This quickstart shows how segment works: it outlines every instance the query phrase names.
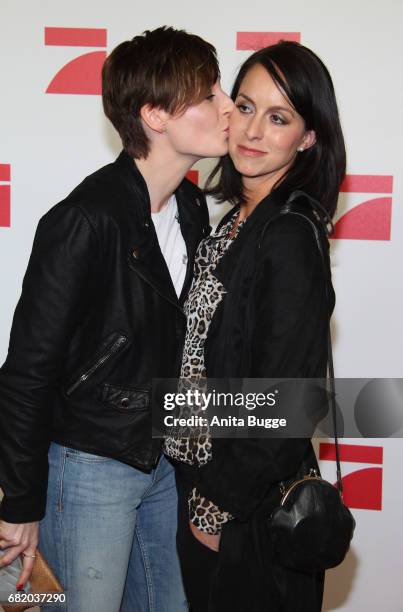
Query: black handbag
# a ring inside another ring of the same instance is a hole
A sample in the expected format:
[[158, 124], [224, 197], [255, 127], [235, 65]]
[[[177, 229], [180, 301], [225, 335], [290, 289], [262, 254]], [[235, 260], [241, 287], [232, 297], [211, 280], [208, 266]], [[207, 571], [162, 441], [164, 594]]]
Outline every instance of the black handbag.
[[[337, 566], [342, 562], [348, 551], [355, 527], [355, 520], [347, 506], [343, 502], [343, 492], [337, 431], [334, 372], [329, 313], [328, 338], [328, 371], [329, 391], [327, 395], [331, 410], [334, 432], [337, 470], [337, 487], [321, 478], [313, 468], [310, 473], [286, 486], [280, 482], [281, 501], [270, 516], [268, 524], [275, 559], [280, 565], [301, 571], [320, 571]], [[322, 228], [327, 232], [327, 225], [331, 221], [321, 206], [314, 200], [302, 192], [294, 192], [279, 214], [297, 214], [307, 219], [313, 229], [321, 257], [326, 280], [329, 274], [318, 229], [314, 221], [304, 213], [304, 207], [295, 206], [295, 200], [302, 196], [312, 204], [314, 218], [321, 223]], [[326, 297], [328, 302], [328, 292], [326, 288]]]

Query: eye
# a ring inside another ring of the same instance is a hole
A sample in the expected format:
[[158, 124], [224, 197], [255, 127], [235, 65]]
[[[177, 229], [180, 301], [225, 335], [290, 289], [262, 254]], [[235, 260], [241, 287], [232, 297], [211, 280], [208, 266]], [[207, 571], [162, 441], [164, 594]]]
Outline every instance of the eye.
[[207, 100], [212, 101], [215, 96], [215, 95], [216, 94], [213, 93], [209, 94], [206, 98]]
[[238, 103], [236, 106], [241, 114], [248, 114], [252, 112], [252, 111], [251, 107], [244, 103]]
[[270, 115], [270, 120], [274, 123], [278, 125], [283, 125], [287, 124], [287, 122], [282, 116], [277, 113], [274, 113]]

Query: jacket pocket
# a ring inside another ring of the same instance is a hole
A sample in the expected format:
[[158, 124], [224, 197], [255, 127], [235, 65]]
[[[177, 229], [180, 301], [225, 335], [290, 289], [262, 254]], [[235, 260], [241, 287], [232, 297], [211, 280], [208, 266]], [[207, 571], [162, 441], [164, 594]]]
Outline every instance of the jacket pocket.
[[91, 363], [84, 370], [66, 390], [66, 395], [69, 396], [80, 386], [84, 383], [100, 369], [110, 358], [121, 350], [127, 341], [127, 336], [120, 333], [116, 333], [101, 354]]
[[126, 413], [130, 411], [141, 411], [149, 409], [150, 401], [150, 391], [146, 389], [137, 389], [113, 385], [107, 383], [103, 385], [102, 397], [102, 401], [117, 410]]

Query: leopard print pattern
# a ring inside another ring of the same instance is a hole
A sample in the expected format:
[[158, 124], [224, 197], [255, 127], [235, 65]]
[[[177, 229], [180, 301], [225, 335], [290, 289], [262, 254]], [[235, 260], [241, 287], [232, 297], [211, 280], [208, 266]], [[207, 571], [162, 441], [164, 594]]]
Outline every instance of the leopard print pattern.
[[[209, 326], [215, 311], [225, 294], [225, 289], [218, 279], [214, 276], [213, 272], [217, 264], [238, 233], [242, 224], [238, 224], [236, 232], [233, 236], [229, 236], [236, 216], [235, 212], [227, 223], [215, 234], [204, 239], [200, 244], [196, 253], [193, 282], [184, 306], [184, 311], [187, 318], [187, 325], [178, 392], [184, 392], [188, 387], [200, 388], [200, 381], [206, 377], [206, 371], [204, 363], [204, 345], [207, 337]], [[202, 466], [211, 460], [211, 441], [207, 427], [202, 427], [195, 431], [190, 431], [188, 427], [183, 429], [187, 436], [182, 438], [180, 429], [173, 431], [173, 435], [166, 435], [164, 446], [164, 452], [173, 459], [192, 465]], [[195, 412], [194, 407], [184, 407], [181, 411], [180, 417], [186, 418]]]
[[218, 534], [221, 530], [223, 525], [234, 517], [228, 512], [222, 510], [212, 502], [208, 500], [199, 493], [196, 488], [193, 488], [188, 498], [189, 516], [192, 523], [201, 531], [214, 535]]
[[[204, 363], [204, 347], [210, 323], [216, 309], [226, 293], [225, 289], [213, 273], [216, 265], [238, 234], [244, 222], [238, 224], [235, 232], [231, 232], [238, 212], [235, 212], [219, 231], [201, 242], [196, 253], [193, 283], [183, 309], [187, 317], [187, 327], [181, 369], [181, 379], [177, 391], [182, 392], [193, 385], [200, 390], [200, 381], [206, 377], [206, 371]], [[173, 459], [192, 465], [202, 466], [212, 459], [212, 446], [208, 427], [200, 427], [196, 430], [190, 431], [186, 427], [186, 435], [181, 435], [181, 430], [176, 430], [173, 435], [165, 437], [164, 452]], [[194, 487], [188, 499], [191, 522], [202, 531], [213, 534], [220, 533], [222, 525], [233, 517], [228, 512], [222, 511], [212, 502], [202, 497]], [[195, 409], [184, 407], [180, 416], [185, 418], [191, 414], [195, 414]]]

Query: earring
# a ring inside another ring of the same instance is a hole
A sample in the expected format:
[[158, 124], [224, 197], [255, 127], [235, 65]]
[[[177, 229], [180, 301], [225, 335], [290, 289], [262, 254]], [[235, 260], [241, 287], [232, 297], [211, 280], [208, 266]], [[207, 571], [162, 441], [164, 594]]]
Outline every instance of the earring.
[[298, 152], [302, 152], [304, 151], [304, 147], [302, 146], [298, 147], [297, 150]]

